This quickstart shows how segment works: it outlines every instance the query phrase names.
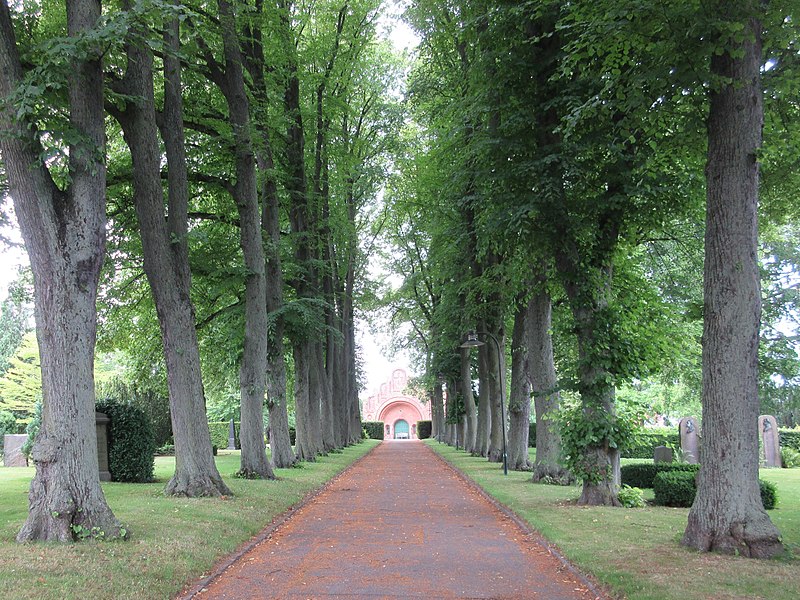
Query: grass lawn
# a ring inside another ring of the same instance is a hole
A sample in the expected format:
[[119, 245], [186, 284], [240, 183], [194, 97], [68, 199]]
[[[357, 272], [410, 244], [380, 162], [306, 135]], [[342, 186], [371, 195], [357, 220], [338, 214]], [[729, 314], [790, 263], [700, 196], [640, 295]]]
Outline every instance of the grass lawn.
[[[686, 525], [688, 510], [653, 506], [641, 509], [579, 507], [569, 502], [580, 496], [580, 488], [539, 485], [529, 482], [530, 473], [510, 472], [507, 478], [503, 476], [501, 467], [428, 439], [431, 447], [560, 548], [564, 555], [616, 593], [631, 600], [738, 599], [795, 600], [800, 597], [800, 469], [763, 469], [759, 477], [777, 484], [779, 497], [777, 508], [768, 513], [778, 528], [789, 551], [785, 557], [765, 561], [689, 551], [678, 544]], [[646, 490], [646, 498], [652, 501], [652, 490]]]
[[236, 496], [225, 499], [176, 499], [163, 496], [164, 485], [174, 471], [174, 457], [156, 457], [156, 484], [103, 483], [103, 489], [113, 511], [132, 534], [128, 542], [87, 542], [69, 545], [51, 544], [18, 544], [13, 541], [27, 514], [27, 492], [34, 468], [0, 468], [0, 587], [5, 597], [19, 599], [56, 599], [79, 598], [108, 599], [164, 599], [173, 597], [188, 582], [207, 572], [217, 559], [231, 552], [312, 490], [319, 487], [376, 445], [378, 441], [368, 441], [295, 469], [277, 470], [278, 481], [248, 481], [230, 477], [239, 467], [239, 453], [222, 451], [216, 459], [219, 470]]

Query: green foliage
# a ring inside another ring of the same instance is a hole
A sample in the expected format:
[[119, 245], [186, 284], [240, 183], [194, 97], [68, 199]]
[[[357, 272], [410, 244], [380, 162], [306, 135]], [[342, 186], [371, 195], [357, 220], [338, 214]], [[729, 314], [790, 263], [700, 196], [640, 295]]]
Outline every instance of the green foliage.
[[699, 470], [700, 466], [695, 464], [677, 463], [654, 463], [640, 463], [621, 466], [621, 481], [623, 485], [628, 485], [643, 488], [653, 488], [656, 475], [660, 473], [673, 472], [686, 472], [695, 475]]
[[4, 300], [0, 309], [0, 378], [5, 374], [10, 365], [9, 360], [16, 353], [23, 341], [30, 319], [30, 309], [28, 308], [32, 301], [32, 277], [29, 269], [20, 271], [17, 280], [10, 285], [8, 297]]
[[384, 440], [384, 423], [379, 421], [377, 422], [366, 421], [361, 423], [366, 434], [366, 439]]
[[775, 508], [778, 502], [778, 496], [776, 484], [765, 480], [759, 479], [760, 496], [765, 510], [771, 510]]
[[795, 430], [779, 429], [779, 443], [782, 448], [785, 447], [791, 448], [800, 452], [800, 429], [793, 429]]
[[685, 471], [666, 471], [657, 473], [653, 481], [653, 486], [656, 504], [674, 507], [689, 507], [693, 504], [696, 492], [695, 478], [697, 474]]
[[142, 410], [147, 416], [150, 422], [156, 446], [162, 446], [172, 440], [172, 433], [169, 400], [167, 396], [163, 395], [151, 388], [137, 384], [116, 376], [107, 381], [97, 384], [97, 398], [114, 398], [117, 402], [134, 406]]
[[626, 449], [622, 454], [622, 458], [652, 459], [654, 456], [654, 451], [657, 446], [665, 446], [674, 448], [679, 447], [680, 443], [679, 435], [676, 429], [672, 428], [665, 428], [651, 429], [647, 428], [640, 432], [637, 436], [635, 443]]
[[37, 401], [34, 408], [34, 413], [27, 425], [25, 431], [28, 437], [27, 439], [21, 448], [21, 452], [30, 460], [33, 446], [36, 437], [41, 427], [42, 417], [42, 405], [41, 401]]
[[[229, 421], [213, 421], [208, 424], [212, 442], [212, 446], [218, 449], [224, 449], [228, 448], [230, 423]], [[235, 448], [241, 448], [239, 439], [240, 423], [238, 422], [234, 422]]]
[[123, 404], [113, 399], [105, 399], [97, 402], [96, 410], [105, 414], [110, 418], [108, 437], [108, 451], [109, 469], [113, 481], [141, 483], [153, 481], [154, 457], [156, 447], [150, 422], [143, 410], [130, 404]]
[[561, 436], [562, 446], [562, 460], [565, 467], [581, 480], [596, 483], [606, 477], [608, 473], [585, 459], [590, 449], [600, 447], [605, 444], [623, 451], [635, 443], [637, 433], [640, 429], [638, 416], [630, 412], [621, 411], [616, 416], [602, 410], [587, 411], [579, 403], [563, 408], [554, 418]]
[[800, 452], [790, 447], [781, 447], [781, 462], [783, 468], [795, 468], [800, 467]]
[[37, 341], [34, 331], [25, 335], [18, 349], [8, 360], [8, 368], [0, 381], [0, 410], [6, 410], [12, 412], [20, 422], [27, 423], [33, 415], [36, 402], [41, 396], [41, 371]]
[[431, 437], [432, 431], [432, 421], [428, 420], [422, 420], [417, 422], [417, 435], [418, 439], [427, 439]]
[[536, 448], [536, 422], [530, 422], [529, 425], [529, 431], [528, 444], [529, 448]]
[[628, 508], [643, 508], [646, 504], [643, 494], [643, 491], [639, 488], [626, 485], [622, 485], [618, 494], [618, 498], [623, 507]]

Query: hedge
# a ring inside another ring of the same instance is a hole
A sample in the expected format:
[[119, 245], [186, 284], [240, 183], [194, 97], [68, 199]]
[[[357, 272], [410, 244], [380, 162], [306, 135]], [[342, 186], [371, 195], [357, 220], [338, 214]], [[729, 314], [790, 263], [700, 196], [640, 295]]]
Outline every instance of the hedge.
[[643, 463], [637, 464], [625, 465], [621, 467], [621, 483], [632, 487], [647, 488], [653, 488], [655, 479], [657, 474], [665, 472], [687, 472], [695, 475], [699, 469], [699, 465], [683, 463]]
[[417, 422], [417, 435], [418, 439], [427, 439], [431, 437], [432, 431], [432, 421], [428, 420], [422, 420]]
[[[657, 473], [653, 486], [656, 504], [667, 506], [688, 508], [692, 506], [696, 495], [696, 474], [689, 472], [679, 471]], [[759, 479], [760, 494], [763, 507], [767, 510], [774, 509], [778, 501], [777, 488], [773, 483]]]
[[781, 447], [790, 447], [800, 452], [800, 430], [795, 429], [789, 430], [779, 430], [779, 442]]
[[[224, 449], [228, 448], [229, 438], [229, 433], [230, 421], [219, 422], [208, 422], [211, 438], [212, 446], [218, 449]], [[240, 447], [239, 432], [240, 426], [240, 422], [234, 422], [235, 440], [235, 446], [238, 450]]]
[[536, 448], [536, 421], [529, 423], [529, 431], [528, 448]]
[[680, 447], [680, 437], [677, 428], [657, 428], [659, 429], [646, 430], [638, 435], [637, 443], [633, 447], [629, 448], [622, 452], [621, 456], [624, 458], [633, 458], [652, 459], [654, 456], [654, 451], [657, 446], [668, 446], [678, 448]]
[[96, 410], [107, 415], [110, 420], [108, 431], [108, 452], [109, 470], [112, 481], [123, 482], [144, 483], [153, 481], [154, 457], [156, 448], [151, 421], [143, 410], [135, 406], [120, 403], [110, 399], [97, 401]]
[[384, 423], [379, 421], [375, 422], [371, 421], [363, 421], [362, 425], [369, 439], [384, 440]]

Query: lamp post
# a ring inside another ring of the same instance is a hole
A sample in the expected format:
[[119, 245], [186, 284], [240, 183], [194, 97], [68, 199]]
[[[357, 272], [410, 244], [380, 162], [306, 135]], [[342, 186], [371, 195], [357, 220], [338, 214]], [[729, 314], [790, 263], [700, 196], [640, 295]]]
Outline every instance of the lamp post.
[[503, 380], [503, 369], [500, 363], [501, 351], [500, 345], [495, 335], [490, 332], [483, 332], [469, 331], [464, 342], [459, 346], [462, 348], [470, 348], [483, 346], [485, 343], [479, 340], [478, 335], [484, 335], [490, 338], [494, 342], [498, 355], [500, 389], [501, 413], [502, 430], [503, 452], [503, 467], [504, 475], [508, 476], [506, 431], [505, 418], [504, 385]]

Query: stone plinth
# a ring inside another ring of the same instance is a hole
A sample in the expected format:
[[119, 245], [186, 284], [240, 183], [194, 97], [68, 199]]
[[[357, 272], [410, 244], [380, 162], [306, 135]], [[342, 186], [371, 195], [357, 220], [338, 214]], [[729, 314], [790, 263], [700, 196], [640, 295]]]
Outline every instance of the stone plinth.
[[4, 437], [4, 467], [27, 467], [28, 465], [26, 456], [22, 453], [21, 449], [28, 437], [26, 434], [6, 434]]
[[96, 432], [99, 470], [99, 475], [100, 481], [111, 481], [111, 475], [109, 470], [108, 449], [108, 425], [110, 421], [109, 417], [103, 413], [96, 412]]

